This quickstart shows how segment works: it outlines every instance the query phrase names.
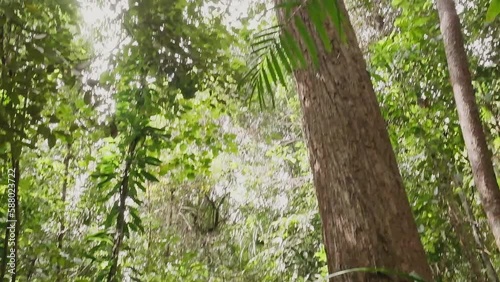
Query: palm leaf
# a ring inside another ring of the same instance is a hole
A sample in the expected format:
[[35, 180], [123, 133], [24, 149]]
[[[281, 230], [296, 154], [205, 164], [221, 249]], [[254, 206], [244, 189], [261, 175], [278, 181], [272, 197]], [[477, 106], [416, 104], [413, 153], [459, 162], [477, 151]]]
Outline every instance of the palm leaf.
[[313, 61], [314, 66], [319, 67], [319, 60], [318, 55], [315, 44], [311, 35], [308, 31], [303, 21], [300, 17], [296, 16], [295, 17], [295, 23], [299, 33], [305, 42], [310, 53], [311, 60]]
[[272, 53], [271, 51], [267, 57], [266, 55], [266, 65], [269, 73], [273, 82], [279, 81], [275, 70], [269, 57]]
[[264, 90], [262, 78], [262, 73], [258, 73], [261, 75], [259, 75], [257, 83], [258, 93], [259, 104], [261, 108], [264, 108], [265, 106], [264, 94]]
[[322, 6], [319, 0], [311, 0], [308, 6], [308, 12], [317, 32], [321, 39], [326, 51], [331, 53], [332, 47], [331, 42], [324, 24], [327, 18], [326, 14], [322, 10]]
[[276, 50], [281, 62], [285, 68], [286, 72], [288, 73], [292, 73], [292, 67], [290, 64], [289, 60], [284, 52], [283, 48], [280, 47], [282, 46], [276, 46]]
[[269, 93], [270, 93], [272, 104], [273, 107], [275, 107], [275, 102], [274, 93], [270, 83], [267, 75], [265, 69], [263, 69], [261, 73], [263, 78], [264, 83], [268, 92]]
[[255, 40], [264, 37], [270, 36], [274, 36], [280, 30], [281, 26], [280, 25], [276, 25], [269, 28], [267, 28], [259, 32], [255, 35], [253, 36], [253, 40]]
[[[288, 58], [292, 63], [293, 64], [295, 69], [306, 67], [307, 64], [303, 53], [300, 49], [297, 42], [296, 42], [291, 34], [286, 30], [284, 30], [283, 35], [280, 39], [285, 51], [289, 57]], [[294, 60], [294, 58], [299, 61], [298, 62]]]
[[342, 29], [343, 17], [339, 6], [337, 0], [323, 0], [323, 3], [325, 7], [325, 10], [329, 15], [333, 23], [336, 28], [339, 35], [343, 43], [347, 42], [346, 41], [346, 37], [345, 34]]
[[[281, 67], [276, 56], [276, 53], [271, 51], [270, 56], [273, 68], [277, 75], [281, 84], [286, 87], [286, 83], [282, 72]], [[286, 59], [283, 63], [284, 64], [286, 63]]]
[[[266, 106], [266, 94], [270, 94], [271, 102], [274, 108], [275, 100], [273, 86], [286, 86], [285, 76], [296, 70], [307, 67], [304, 51], [299, 46], [297, 41], [286, 28], [280, 25], [275, 25], [257, 32], [251, 39], [248, 70], [238, 85], [239, 90], [245, 85], [250, 85], [249, 102], [256, 91], [259, 104], [261, 108]], [[330, 19], [340, 36], [342, 44], [346, 42], [346, 36], [342, 29], [343, 19], [343, 14], [336, 0], [292, 0], [275, 7], [279, 9], [285, 9], [286, 15], [285, 26], [292, 22], [297, 29], [300, 37], [304, 43], [314, 67], [319, 67], [318, 47], [315, 42], [303, 19], [296, 14], [299, 9], [306, 11], [325, 51], [329, 52], [333, 50], [332, 42], [325, 25]]]

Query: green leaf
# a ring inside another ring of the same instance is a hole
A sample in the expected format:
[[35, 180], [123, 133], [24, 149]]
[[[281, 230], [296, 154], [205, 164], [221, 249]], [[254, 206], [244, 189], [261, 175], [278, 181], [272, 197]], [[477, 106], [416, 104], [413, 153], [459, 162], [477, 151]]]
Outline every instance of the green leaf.
[[142, 225], [142, 221], [139, 216], [139, 213], [137, 209], [138, 208], [130, 207], [129, 211], [132, 218], [132, 223], [143, 233], [144, 233], [144, 229]]
[[53, 148], [55, 145], [57, 140], [55, 135], [54, 134], [50, 134], [47, 138], [49, 148]]
[[[188, 148], [188, 145], [185, 143], [181, 143], [179, 146], [179, 148], [181, 152], [185, 152]], [[186, 133], [188, 132], [187, 130]], [[190, 134], [189, 136], [191, 136]]]
[[141, 171], [143, 172], [141, 172], [144, 177], [148, 180], [154, 182], [159, 182], [159, 181], [155, 176], [144, 170]]
[[96, 187], [101, 188], [107, 183], [115, 177], [113, 176], [109, 176], [107, 177], [96, 185], [98, 186]]
[[337, 30], [342, 42], [344, 43], [348, 40], [347, 39], [342, 27], [343, 19], [342, 13], [338, 4], [337, 0], [323, 0], [323, 2], [324, 6], [332, 21]]
[[249, 103], [253, 97], [254, 92], [255, 94], [256, 86], [258, 81], [258, 77], [260, 73], [260, 68], [261, 64], [257, 65], [259, 68], [252, 76], [249, 81], [251, 82], [253, 86], [252, 87], [250, 97], [248, 99]]
[[267, 52], [261, 52], [263, 53], [259, 54], [260, 51], [265, 50], [270, 48], [270, 43], [269, 45], [265, 45], [260, 47], [256, 49], [252, 49], [252, 50], [251, 54], [253, 55], [257, 54], [261, 55], [261, 56], [265, 54]]
[[37, 132], [37, 133], [44, 137], [48, 139], [51, 134], [50, 128], [47, 125], [43, 124], [42, 124], [38, 127]]
[[[253, 38], [254, 40], [257, 39], [264, 37], [271, 36], [271, 35], [275, 35], [278, 33], [279, 33], [281, 26], [279, 25], [275, 25], [258, 32]], [[268, 31], [270, 32], [267, 32]]]
[[500, 0], [492, 0], [490, 5], [487, 11], [486, 16], [486, 23], [489, 23], [493, 21], [500, 13]]
[[311, 35], [307, 29], [303, 21], [299, 16], [295, 16], [294, 19], [295, 19], [295, 23], [300, 34], [302, 38], [305, 42], [310, 53], [310, 56], [314, 66], [319, 68], [319, 59], [315, 44]]
[[109, 245], [113, 245], [113, 242], [110, 237], [108, 233], [107, 235], [107, 231], [102, 231], [89, 236], [85, 239], [91, 241], [93, 241], [104, 242]]
[[292, 68], [290, 64], [289, 60], [284, 52], [284, 48], [280, 45], [276, 44], [275, 49], [279, 57], [281, 62], [285, 68], [288, 73], [292, 73]]
[[332, 52], [332, 46], [326, 29], [324, 25], [326, 19], [325, 14], [322, 10], [320, 0], [311, 0], [307, 7], [308, 9], [309, 16], [315, 27], [323, 43], [324, 47], [327, 52]]
[[113, 173], [102, 173], [99, 172], [91, 174], [91, 177], [97, 178], [102, 177], [113, 177], [117, 174]]
[[274, 69], [271, 61], [268, 55], [266, 58], [266, 64], [267, 68], [272, 80], [271, 82], [274, 84], [277, 84], [278, 82], [277, 74], [276, 73]]
[[45, 55], [41, 52], [43, 52], [43, 49], [33, 44], [29, 44], [25, 45], [27, 52], [28, 50], [29, 57], [33, 59], [34, 61], [42, 63], [45, 61]]
[[135, 185], [141, 189], [141, 191], [145, 192], [146, 191], [146, 187], [140, 182], [138, 181], [134, 183], [136, 184]]
[[[251, 80], [253, 81], [251, 85], [252, 86], [249, 98], [248, 99], [248, 103], [251, 103], [252, 99], [257, 88], [257, 81], [255, 80]], [[255, 73], [258, 74], [258, 72]]]
[[303, 53], [298, 46], [295, 40], [290, 33], [286, 30], [285, 30], [281, 38], [281, 42], [284, 49], [287, 54], [289, 59], [292, 63], [294, 65], [294, 69], [298, 69], [302, 67], [306, 67], [307, 64]]
[[145, 161], [146, 163], [154, 166], [158, 166], [161, 165], [162, 161], [154, 157], [148, 156], [145, 159]]
[[405, 1], [403, 0], [393, 0], [392, 2], [392, 6], [397, 7], [398, 7]]
[[272, 106], [274, 109], [275, 105], [275, 101], [274, 96], [275, 95], [272, 88], [265, 71], [263, 68], [262, 72], [262, 76], [266, 86], [267, 90], [271, 96], [272, 102]]
[[238, 86], [240, 88], [241, 86], [249, 81], [252, 82], [255, 75], [256, 73], [257, 75], [260, 65], [260, 61], [261, 60], [257, 59], [257, 62], [255, 62], [249, 71], [245, 73]]
[[276, 54], [273, 52], [271, 52], [270, 55], [272, 65], [281, 83], [284, 87], [286, 87], [286, 83], [284, 78], [282, 70], [277, 58], [276, 59]]
[[118, 201], [116, 201], [112, 208], [110, 212], [107, 216], [105, 221], [104, 224], [105, 227], [111, 227], [118, 214], [119, 209], [118, 206]]
[[160, 166], [159, 176], [163, 176], [167, 174], [170, 171], [171, 167], [169, 164], [165, 164], [165, 165]]
[[273, 37], [271, 37], [269, 38], [263, 39], [259, 41], [255, 42], [252, 42], [251, 46], [253, 51], [256, 47], [256, 46], [263, 45], [263, 44], [271, 42], [271, 44], [267, 44], [263, 46], [268, 47], [272, 45], [276, 42], [277, 38]]
[[263, 83], [262, 79], [262, 75], [259, 75], [257, 83], [258, 94], [259, 104], [261, 108], [264, 108], [265, 106], [265, 100], [263, 99], [264, 91]]
[[280, 36], [280, 44], [278, 49], [282, 51], [286, 55], [284, 56], [289, 63], [290, 63], [292, 68], [294, 69], [298, 69], [300, 66], [299, 67], [299, 62], [297, 61], [297, 57], [294, 56], [293, 53], [291, 46], [289, 44], [288, 39], [284, 32], [284, 34]]
[[119, 182], [118, 181], [113, 187], [104, 197], [100, 197], [98, 200], [98, 201], [103, 203], [108, 201], [109, 200], [113, 197], [113, 195], [117, 194], [121, 187], [121, 183]]

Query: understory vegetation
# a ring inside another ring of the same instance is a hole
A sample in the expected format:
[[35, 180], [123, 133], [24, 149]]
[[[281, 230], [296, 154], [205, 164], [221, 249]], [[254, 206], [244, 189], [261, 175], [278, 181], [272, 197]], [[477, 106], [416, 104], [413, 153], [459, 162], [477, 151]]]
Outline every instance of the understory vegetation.
[[[400, 255], [422, 246], [433, 281], [499, 281], [500, 255], [485, 195], [479, 192], [473, 155], [468, 150], [457, 109], [437, 7], [434, 0], [320, 0], [291, 1], [241, 0], [33, 0], [11, 1], [0, 1], [0, 248], [2, 278], [20, 281], [328, 281], [327, 275], [347, 269], [361, 268], [329, 281], [386, 281], [385, 274], [407, 282], [397, 272], [412, 273], [391, 249], [399, 239], [396, 233], [379, 233], [387, 226], [406, 226], [421, 239], [398, 251]], [[500, 25], [498, 0], [455, 0], [477, 107], [497, 186], [500, 167]], [[368, 89], [371, 82], [400, 173], [379, 181], [358, 172], [370, 168], [391, 171], [391, 154], [369, 138], [386, 135], [376, 127], [378, 118], [355, 101], [344, 98], [342, 89]], [[331, 114], [315, 102], [319, 85], [333, 84]], [[391, 178], [406, 192], [411, 212], [405, 219], [405, 201], [389, 201], [393, 185]], [[352, 252], [350, 243], [377, 247], [367, 264], [355, 260], [364, 254]], [[325, 76], [324, 69], [336, 65], [347, 73], [356, 72], [360, 77]], [[401, 210], [401, 219], [377, 213], [378, 207]], [[350, 36], [351, 24], [357, 36], [360, 62]], [[343, 127], [355, 137], [330, 134]], [[416, 270], [414, 279], [430, 278]], [[351, 237], [350, 213], [356, 217]], [[323, 167], [322, 158], [338, 170]], [[364, 114], [371, 125], [355, 118]], [[355, 183], [374, 184], [366, 190]], [[354, 117], [338, 114], [351, 111]]]

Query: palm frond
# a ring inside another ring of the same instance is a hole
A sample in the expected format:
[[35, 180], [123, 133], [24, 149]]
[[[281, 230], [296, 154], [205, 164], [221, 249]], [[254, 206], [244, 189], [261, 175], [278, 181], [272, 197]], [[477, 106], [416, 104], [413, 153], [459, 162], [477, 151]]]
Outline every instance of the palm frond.
[[[275, 107], [275, 100], [274, 89], [280, 85], [286, 87], [286, 76], [296, 70], [307, 67], [306, 58], [297, 41], [282, 25], [276, 25], [260, 31], [251, 38], [249, 65], [248, 70], [239, 84], [239, 89], [250, 91], [248, 102], [252, 102], [255, 92], [261, 108], [266, 107], [266, 100], [271, 100], [271, 105]], [[314, 67], [319, 67], [318, 47], [313, 39], [313, 35], [309, 32], [303, 19], [297, 15], [298, 10], [305, 9], [322, 43], [323, 47], [327, 52], [331, 52], [333, 47], [325, 25], [329, 20], [333, 23], [343, 42], [345, 42], [345, 35], [342, 29], [343, 18], [337, 0], [291, 0], [274, 7], [277, 9], [285, 9], [286, 18], [285, 25], [293, 21], [301, 38], [305, 44]]]

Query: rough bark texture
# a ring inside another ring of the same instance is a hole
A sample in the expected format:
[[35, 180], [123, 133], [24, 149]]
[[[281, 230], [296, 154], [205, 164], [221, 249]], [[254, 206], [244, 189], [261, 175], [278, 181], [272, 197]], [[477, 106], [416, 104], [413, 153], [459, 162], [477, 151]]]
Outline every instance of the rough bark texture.
[[[326, 25], [334, 48], [329, 54], [324, 49], [304, 8], [295, 12], [303, 19], [310, 33], [314, 35], [320, 58], [320, 66], [316, 69], [311, 66], [311, 59], [308, 55], [309, 68], [294, 72], [296, 80], [303, 113], [303, 124], [324, 232], [324, 240], [330, 273], [357, 267], [384, 267], [406, 272], [415, 272], [426, 279], [431, 280], [431, 271], [424, 252], [411, 211], [385, 124], [381, 114], [366, 66], [352, 27], [348, 19], [344, 4], [338, 1], [345, 19], [343, 29], [347, 39], [347, 43], [341, 43], [339, 34], [330, 22]], [[390, 280], [386, 277], [375, 274], [358, 273], [337, 277], [334, 281], [404, 281], [397, 278]], [[289, 22], [282, 11], [277, 14], [280, 22], [285, 24], [306, 54], [306, 48], [295, 26]], [[281, 0], [274, 0], [279, 4]]]
[[457, 107], [460, 124], [473, 174], [475, 185], [480, 195], [482, 204], [495, 239], [498, 248], [500, 249], [500, 192], [493, 167], [491, 157], [491, 153], [488, 149], [485, 136], [480, 118], [478, 107], [476, 103], [463, 38], [461, 31], [459, 18], [456, 11], [454, 0], [438, 0], [437, 4], [440, 20], [440, 26], [443, 38], [451, 81], [453, 87], [454, 97]]

